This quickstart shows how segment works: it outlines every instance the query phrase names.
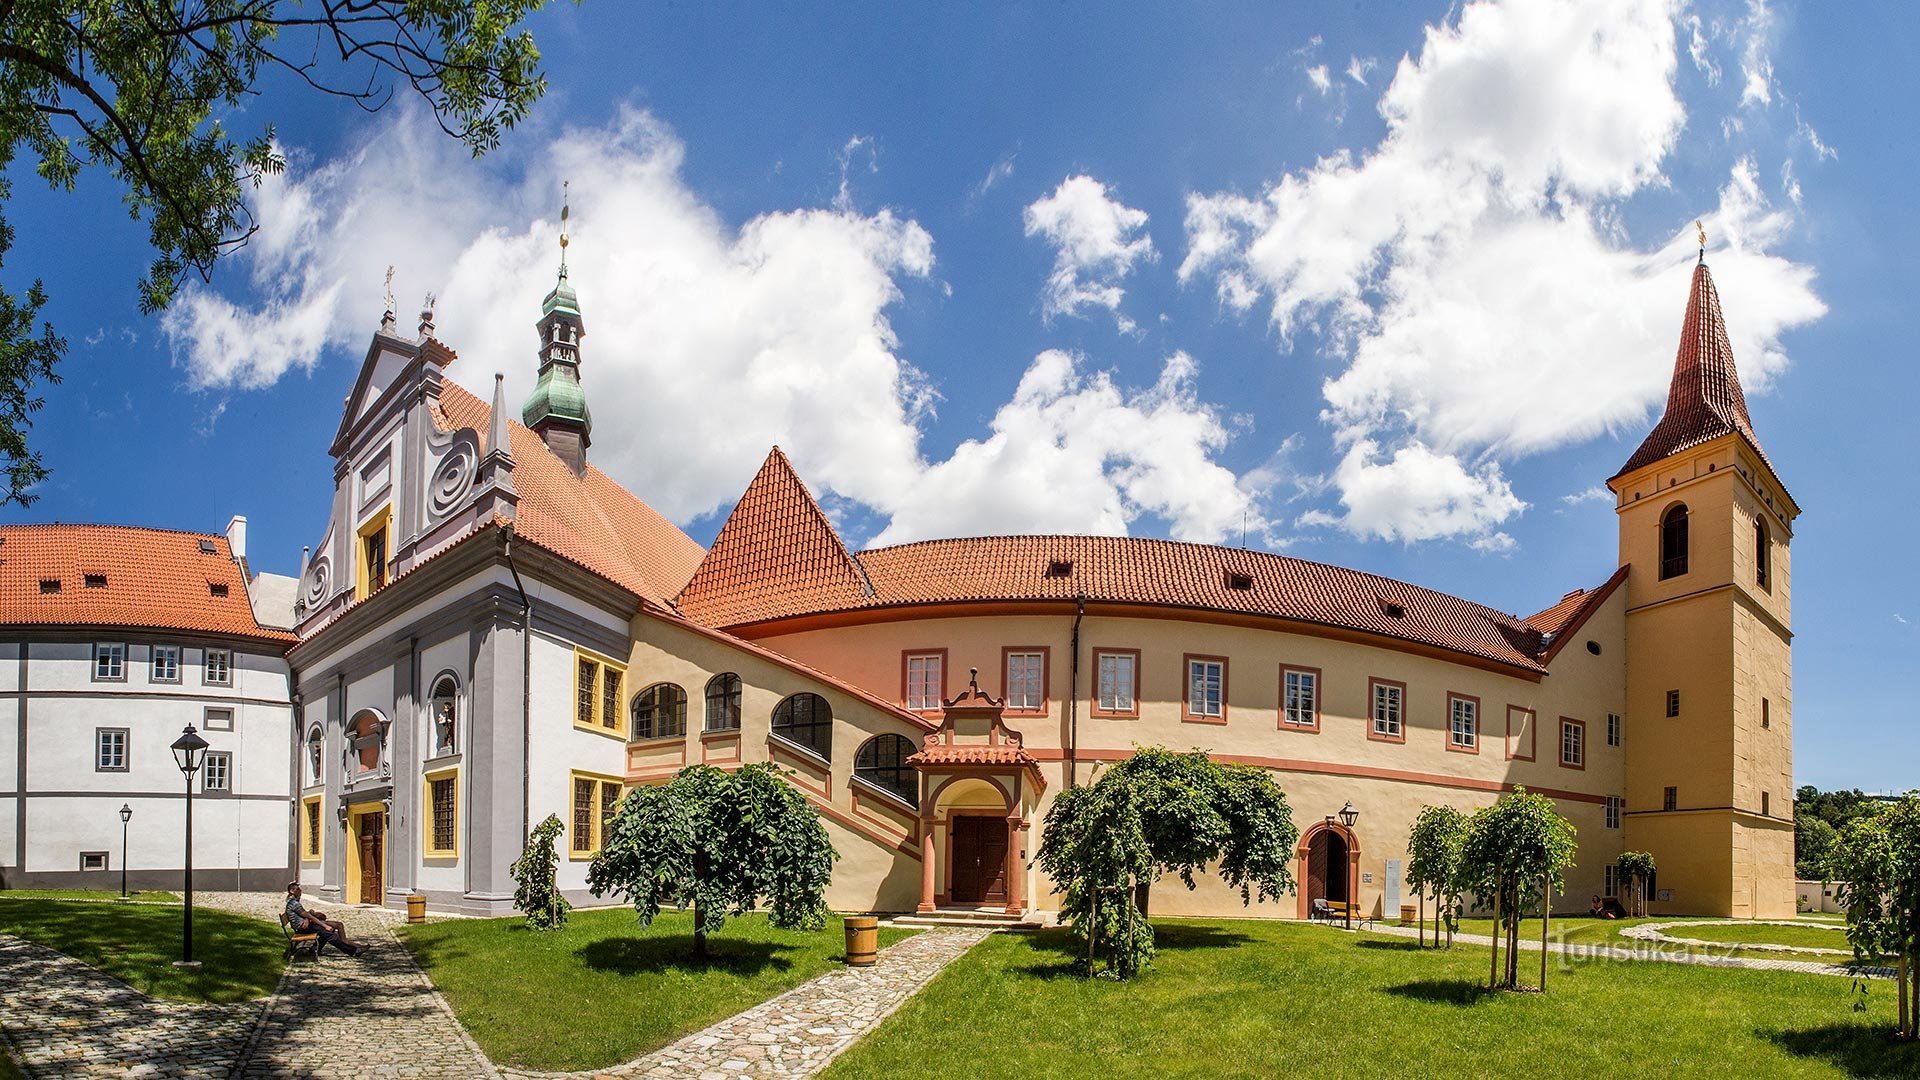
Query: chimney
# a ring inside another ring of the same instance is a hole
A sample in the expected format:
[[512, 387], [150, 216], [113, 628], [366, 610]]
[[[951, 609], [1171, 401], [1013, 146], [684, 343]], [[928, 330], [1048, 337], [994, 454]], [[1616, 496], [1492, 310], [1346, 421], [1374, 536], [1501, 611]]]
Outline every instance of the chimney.
[[236, 515], [230, 519], [225, 531], [234, 561], [240, 565], [244, 577], [248, 576], [247, 571], [247, 517]]

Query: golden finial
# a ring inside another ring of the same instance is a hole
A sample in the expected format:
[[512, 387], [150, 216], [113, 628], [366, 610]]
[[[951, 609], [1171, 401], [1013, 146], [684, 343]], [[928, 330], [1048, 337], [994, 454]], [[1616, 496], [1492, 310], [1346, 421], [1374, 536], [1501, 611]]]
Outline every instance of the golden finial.
[[561, 251], [561, 263], [563, 275], [565, 268], [566, 249], [569, 244], [567, 229], [570, 217], [570, 180], [563, 181], [563, 207], [561, 217], [561, 230], [559, 240]]
[[1703, 254], [1707, 240], [1707, 237], [1702, 224], [1699, 220], [1695, 221], [1699, 246]]

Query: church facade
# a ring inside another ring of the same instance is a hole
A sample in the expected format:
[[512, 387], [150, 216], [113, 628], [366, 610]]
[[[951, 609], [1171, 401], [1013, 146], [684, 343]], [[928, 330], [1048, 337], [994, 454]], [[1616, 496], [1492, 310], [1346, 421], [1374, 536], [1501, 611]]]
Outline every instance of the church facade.
[[949, 539], [857, 552], [849, 548], [776, 447], [705, 549], [588, 462], [593, 423], [582, 378], [584, 315], [563, 265], [538, 321], [540, 381], [514, 421], [499, 387], [484, 402], [446, 377], [455, 354], [434, 338], [430, 311], [409, 336], [388, 316], [370, 346], [337, 434], [330, 525], [300, 577], [294, 671], [298, 877], [321, 896], [393, 905], [417, 891], [437, 907], [489, 915], [510, 910], [512, 865], [530, 828], [551, 814], [565, 823], [560, 882], [576, 903], [616, 799], [694, 764], [776, 763], [818, 810], [839, 853], [828, 901], [840, 910], [1048, 909], [1051, 886], [1030, 864], [1050, 800], [1143, 745], [1194, 748], [1273, 771], [1300, 823], [1297, 898], [1247, 909], [1217, 881], [1155, 890], [1155, 913], [1304, 917], [1312, 900], [1354, 901], [1367, 915], [1397, 914], [1408, 827], [1422, 805], [1445, 802], [1470, 812], [1519, 786], [1548, 795], [1580, 831], [1565, 907], [1620, 890], [1612, 864], [1628, 848], [1656, 854], [1652, 911], [1766, 917], [1793, 913], [1789, 547], [1798, 510], [1752, 431], [1708, 268], [1695, 269], [1666, 415], [1612, 480], [1621, 535], [1618, 567], [1524, 618], [1376, 575], [1264, 552], [1146, 539], [1054, 535]]

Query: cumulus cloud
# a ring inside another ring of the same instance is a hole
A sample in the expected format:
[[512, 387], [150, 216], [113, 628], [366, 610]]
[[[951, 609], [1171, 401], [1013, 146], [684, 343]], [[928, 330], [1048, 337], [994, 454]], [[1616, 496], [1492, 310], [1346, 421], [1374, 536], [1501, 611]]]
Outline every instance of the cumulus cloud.
[[[906, 359], [887, 312], [934, 269], [934, 239], [917, 223], [885, 209], [861, 213], [836, 191], [831, 206], [771, 211], [732, 226], [702, 200], [681, 175], [687, 147], [650, 113], [628, 107], [603, 127], [565, 130], [548, 142], [474, 163], [420, 113], [383, 116], [378, 135], [337, 160], [317, 165], [299, 156], [260, 193], [256, 242], [230, 263], [245, 276], [187, 290], [163, 326], [190, 384], [226, 395], [311, 370], [328, 358], [327, 383], [344, 385], [381, 316], [384, 269], [393, 263], [403, 331], [414, 326], [412, 297], [438, 292], [437, 336], [461, 353], [449, 374], [483, 398], [502, 371], [511, 408], [531, 390], [537, 364], [533, 321], [556, 276], [560, 181], [572, 181], [570, 272], [585, 311], [582, 377], [596, 416], [592, 461], [682, 524], [730, 505], [774, 442], [784, 446], [814, 490], [832, 505], [861, 504], [880, 517], [891, 539], [935, 535], [934, 530], [1124, 529], [1143, 514], [1160, 515], [1179, 536], [1218, 537], [1246, 504], [1227, 471], [1210, 463], [1227, 436], [1212, 410], [1193, 396], [1190, 361], [1179, 357], [1155, 388], [1128, 392], [1050, 353], [1035, 362], [988, 438], [964, 444], [951, 463], [924, 456], [921, 428], [938, 396], [934, 382]], [[1010, 468], [1020, 458], [1033, 491], [1079, 493], [1078, 519], [1055, 502], [1009, 502], [1003, 485], [965, 482], [966, 462], [996, 455]], [[872, 167], [871, 143], [855, 138], [844, 149], [841, 174]], [[1050, 455], [1015, 428], [1030, 416], [1044, 423]], [[1130, 427], [1152, 435], [1131, 447], [1100, 446]], [[921, 500], [932, 489], [950, 503], [936, 510]]]
[[1061, 314], [1078, 315], [1086, 308], [1103, 308], [1110, 311], [1123, 332], [1131, 332], [1136, 324], [1119, 310], [1125, 293], [1122, 283], [1139, 263], [1153, 260], [1156, 253], [1147, 231], [1148, 213], [1125, 205], [1110, 194], [1106, 184], [1084, 174], [1064, 179], [1054, 192], [1030, 204], [1024, 212], [1025, 235], [1043, 237], [1056, 248], [1055, 264], [1043, 296], [1043, 316], [1049, 319]]
[[[1687, 119], [1673, 86], [1677, 66], [1676, 5], [1665, 0], [1506, 3], [1481, 0], [1428, 31], [1420, 54], [1402, 59], [1379, 105], [1388, 133], [1374, 148], [1340, 151], [1279, 179], [1255, 196], [1226, 192], [1189, 195], [1182, 281], [1211, 281], [1224, 307], [1245, 312], [1264, 299], [1284, 345], [1309, 331], [1346, 365], [1324, 383], [1325, 417], [1346, 455], [1332, 476], [1347, 514], [1323, 516], [1361, 535], [1486, 540], [1524, 506], [1492, 464], [1643, 423], [1667, 384], [1695, 248], [1690, 222], [1674, 222], [1648, 246], [1630, 242], [1619, 211], [1637, 192], [1666, 184], [1660, 168]], [[1752, 158], [1732, 161], [1715, 209], [1705, 216], [1714, 267], [1743, 379], [1759, 391], [1786, 365], [1780, 335], [1823, 314], [1808, 268], [1770, 253], [1792, 221], [1761, 194]], [[1441, 502], [1369, 498], [1415, 473], [1443, 482]]]

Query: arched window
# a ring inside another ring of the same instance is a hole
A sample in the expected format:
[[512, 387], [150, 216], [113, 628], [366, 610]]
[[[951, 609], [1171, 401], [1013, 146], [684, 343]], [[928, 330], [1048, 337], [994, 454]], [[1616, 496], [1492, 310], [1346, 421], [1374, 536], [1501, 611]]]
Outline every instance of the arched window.
[[896, 734], [882, 734], [866, 741], [856, 753], [854, 772], [857, 777], [882, 789], [917, 807], [919, 803], [918, 771], [905, 760], [915, 752], [910, 740]]
[[373, 772], [380, 768], [385, 730], [384, 722], [378, 714], [370, 710], [364, 710], [354, 716], [348, 730], [347, 760], [361, 774]]
[[322, 781], [323, 732], [320, 726], [316, 725], [310, 729], [307, 741], [310, 775], [310, 782], [316, 784]]
[[457, 749], [457, 683], [451, 674], [440, 678], [434, 685], [430, 706], [430, 732], [433, 748], [433, 756], [438, 757], [453, 754]]
[[830, 760], [832, 740], [832, 718], [830, 706], [824, 698], [810, 693], [800, 693], [780, 701], [773, 714], [772, 727], [774, 733], [791, 742], [808, 749], [821, 758]]
[[630, 738], [636, 740], [684, 736], [686, 729], [687, 695], [675, 684], [661, 683], [649, 687], [636, 694], [631, 703], [632, 725]]
[[741, 722], [742, 681], [738, 675], [731, 673], [723, 673], [713, 677], [705, 688], [705, 716], [704, 727], [706, 731], [739, 730]]
[[1660, 576], [1662, 580], [1686, 574], [1688, 570], [1688, 513], [1685, 504], [1676, 504], [1666, 512], [1661, 521], [1660, 548], [1661, 553]]
[[1763, 518], [1755, 516], [1755, 564], [1754, 569], [1756, 586], [1764, 590], [1770, 590], [1770, 571], [1771, 553], [1770, 532]]

